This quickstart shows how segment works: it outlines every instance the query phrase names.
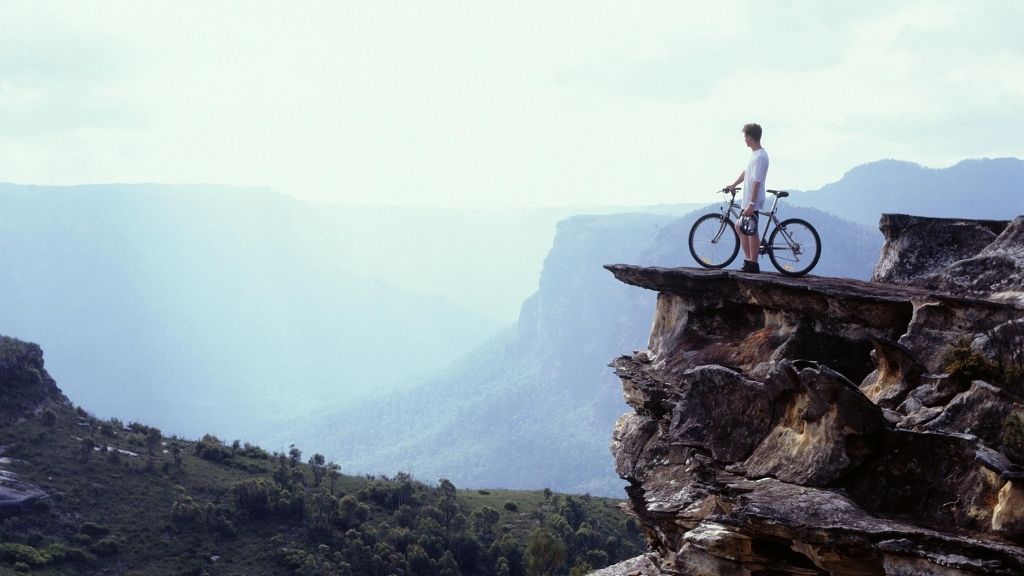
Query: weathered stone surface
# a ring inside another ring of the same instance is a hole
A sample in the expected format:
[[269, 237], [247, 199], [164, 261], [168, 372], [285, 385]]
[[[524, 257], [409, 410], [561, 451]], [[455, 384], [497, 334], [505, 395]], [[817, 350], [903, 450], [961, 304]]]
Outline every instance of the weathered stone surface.
[[808, 277], [792, 278], [771, 274], [752, 275], [723, 270], [671, 269], [618, 264], [604, 266], [623, 282], [660, 292], [647, 353], [653, 366], [662, 372], [674, 373], [705, 364], [718, 364], [763, 377], [766, 363], [786, 359], [803, 359], [821, 362], [855, 382], [860, 382], [876, 368], [869, 355], [877, 341], [894, 341], [903, 346], [928, 373], [941, 373], [943, 354], [965, 334], [980, 334], [1020, 317], [1024, 305], [938, 293], [911, 286], [890, 285], [846, 279]]
[[760, 364], [776, 360], [798, 358], [819, 361], [857, 382], [874, 369], [868, 353], [872, 348], [871, 336], [895, 341], [904, 333], [913, 313], [912, 296], [927, 297], [928, 293], [920, 289], [896, 286], [884, 286], [853, 280], [810, 277], [794, 278], [765, 274], [757, 276], [717, 270], [646, 268], [624, 265], [605, 266], [621, 281], [660, 292], [650, 339], [648, 353], [652, 365], [662, 372], [674, 373], [705, 364], [720, 364], [748, 373], [757, 373]]
[[657, 576], [659, 572], [652, 561], [646, 556], [642, 555], [609, 567], [589, 573], [588, 576]]
[[905, 400], [908, 393], [919, 385], [925, 368], [907, 348], [891, 341], [873, 337], [874, 357], [877, 368], [862, 382], [860, 389], [867, 398], [881, 407], [889, 409], [897, 407]]
[[933, 218], [888, 214], [881, 217], [880, 228], [885, 237], [882, 253], [873, 275], [872, 281], [929, 288], [950, 294], [1010, 301], [1024, 302], [1024, 216], [1017, 216], [1013, 221], [986, 221]]
[[896, 341], [908, 349], [930, 373], [941, 373], [943, 369], [942, 360], [947, 350], [966, 335], [982, 334], [1010, 321], [1020, 317], [1023, 307], [1010, 303], [1003, 303], [985, 300], [947, 296], [936, 294], [929, 297], [914, 300], [914, 311], [905, 333]]
[[996, 387], [981, 381], [975, 381], [970, 389], [955, 396], [944, 408], [940, 415], [926, 424], [927, 428], [936, 431], [971, 434], [979, 437], [985, 444], [995, 446], [999, 445], [1003, 422], [1015, 406], [1014, 398], [1009, 396]]
[[998, 497], [998, 503], [995, 508], [992, 519], [992, 529], [1001, 532], [1019, 533], [1024, 531], [1024, 487], [1020, 481], [1008, 481], [1000, 490]]
[[923, 379], [923, 383], [912, 392], [910, 396], [924, 406], [933, 407], [947, 404], [956, 394], [962, 391], [961, 383], [958, 379], [952, 378], [944, 374], [938, 375], [926, 375]]
[[[48, 498], [47, 493], [35, 485], [19, 480], [13, 472], [0, 468], [0, 519], [19, 513]], [[0, 467], [8, 464], [9, 460], [0, 456]], [[0, 447], [0, 454], [3, 454], [3, 447]]]
[[950, 293], [985, 297], [998, 300], [1013, 300], [1024, 303], [1024, 216], [1017, 216], [999, 235], [994, 241], [983, 249], [975, 256], [953, 263], [944, 270], [937, 287], [941, 290]]
[[776, 366], [769, 376], [768, 386], [779, 394], [770, 401], [775, 413], [774, 427], [745, 462], [746, 474], [751, 477], [770, 476], [789, 482], [809, 486], [825, 486], [842, 477], [850, 468], [858, 466], [868, 453], [863, 447], [873, 444], [886, 423], [880, 409], [866, 398], [846, 379], [825, 367], [805, 364], [801, 367], [784, 362]]
[[[932, 278], [930, 288], [809, 277], [797, 278], [704, 270], [644, 268], [618, 265], [607, 267], [619, 280], [660, 292], [648, 350], [619, 358], [613, 363], [633, 412], [618, 421], [612, 447], [620, 475], [629, 482], [630, 507], [644, 528], [659, 575], [909, 575], [1024, 574], [1024, 470], [1000, 442], [1009, 413], [1024, 413], [1018, 397], [999, 382], [968, 382], [942, 373], [943, 354], [962, 337], [995, 362], [1017, 358], [1015, 345], [1024, 335], [1024, 305], [966, 289], [956, 296], [938, 290], [943, 278]], [[880, 268], [890, 279], [914, 281], [913, 261], [951, 266], [986, 250], [1009, 227], [1004, 223], [958, 223], [942, 232], [974, 243], [963, 253], [913, 243], [912, 219], [889, 222], [902, 230], [900, 241], [918, 251], [902, 255], [895, 241]]]
[[977, 336], [971, 344], [971, 348], [983, 354], [998, 366], [1015, 366], [1024, 368], [1024, 319], [1017, 319], [1005, 322]]
[[937, 288], [945, 269], [954, 263], [977, 255], [994, 241], [1007, 225], [1006, 221], [985, 221], [923, 217], [898, 214], [882, 214], [879, 227], [885, 239], [881, 254], [872, 276], [872, 281], [893, 284], [916, 286], [932, 289]]

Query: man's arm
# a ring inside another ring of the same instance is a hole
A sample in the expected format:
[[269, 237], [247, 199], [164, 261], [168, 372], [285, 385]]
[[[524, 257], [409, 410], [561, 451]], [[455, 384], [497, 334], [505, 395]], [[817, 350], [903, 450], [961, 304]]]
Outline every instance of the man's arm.
[[744, 180], [745, 176], [745, 171], [742, 171], [735, 181], [731, 184], [726, 186], [725, 188], [728, 189], [734, 188], [736, 187]]
[[755, 180], [750, 186], [751, 194], [751, 200], [743, 210], [741, 215], [748, 216], [754, 215], [754, 205], [759, 196], [761, 186], [761, 182]]

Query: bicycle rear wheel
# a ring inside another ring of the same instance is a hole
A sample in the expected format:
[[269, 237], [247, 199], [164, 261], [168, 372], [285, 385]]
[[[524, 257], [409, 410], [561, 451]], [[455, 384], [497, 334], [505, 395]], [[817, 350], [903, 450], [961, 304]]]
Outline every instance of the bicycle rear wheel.
[[735, 258], [739, 249], [739, 239], [733, 223], [727, 216], [720, 214], [707, 214], [697, 220], [690, 231], [688, 244], [691, 255], [698, 264], [706, 268], [722, 268], [729, 265]]
[[807, 274], [816, 264], [820, 256], [821, 248], [820, 237], [812, 225], [801, 219], [794, 219], [783, 220], [772, 232], [769, 239], [769, 257], [774, 267], [781, 273], [788, 276], [801, 276]]

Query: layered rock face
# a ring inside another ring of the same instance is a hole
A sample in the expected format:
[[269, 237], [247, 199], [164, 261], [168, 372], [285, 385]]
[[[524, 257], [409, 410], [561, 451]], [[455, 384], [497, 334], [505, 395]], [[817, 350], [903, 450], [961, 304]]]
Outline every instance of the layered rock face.
[[1011, 221], [984, 221], [918, 217], [896, 214], [882, 215], [879, 226], [885, 238], [881, 256], [872, 277], [873, 281], [917, 286], [934, 289], [950, 294], [983, 297], [998, 300], [1014, 300], [1024, 303], [1024, 216], [1019, 216]]
[[[611, 445], [619, 475], [628, 482], [629, 507], [642, 523], [651, 547], [652, 573], [690, 575], [814, 575], [1024, 574], [1024, 464], [1019, 444], [1024, 436], [1024, 402], [1014, 366], [1024, 345], [1024, 306], [1012, 298], [990, 298], [1004, 288], [981, 295], [980, 285], [952, 294], [939, 290], [946, 278], [921, 287], [908, 266], [914, 259], [888, 244], [875, 276], [902, 280], [899, 284], [807, 277], [798, 279], [724, 271], [607, 266], [620, 281], [659, 292], [649, 348], [613, 361], [632, 411], [618, 420]], [[944, 269], [993, 253], [993, 241], [1024, 222], [961, 224], [992, 231], [992, 238], [950, 258]], [[989, 372], [985, 382], [967, 371], [945, 374], [949, 351], [958, 348], [971, 359], [1002, 370]], [[1001, 255], [1018, 249], [1012, 240], [1006, 240]]]

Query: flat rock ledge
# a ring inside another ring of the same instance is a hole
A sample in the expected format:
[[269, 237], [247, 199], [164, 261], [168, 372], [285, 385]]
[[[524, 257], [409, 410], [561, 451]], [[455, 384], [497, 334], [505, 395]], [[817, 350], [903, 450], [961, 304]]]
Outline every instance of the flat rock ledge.
[[[1024, 415], [1024, 400], [998, 382], [960, 381], [942, 372], [943, 352], [966, 336], [980, 354], [994, 353], [993, 340], [1020, 347], [1024, 309], [1019, 303], [943, 293], [930, 288], [810, 276], [799, 278], [729, 271], [606, 265], [620, 281], [659, 292], [649, 346], [612, 362], [632, 411], [618, 419], [611, 443], [618, 474], [628, 482], [629, 509], [639, 520], [650, 545], [651, 575], [916, 575], [1024, 574], [1024, 466], [1003, 444], [1002, 425], [1012, 414]], [[627, 571], [598, 572], [607, 576], [631, 574]]]
[[[37, 486], [18, 479], [16, 474], [2, 467], [10, 463], [9, 459], [0, 456], [0, 515], [0, 519], [6, 518], [49, 498], [48, 494]], [[0, 455], [3, 453], [3, 447], [0, 447]]]
[[654, 563], [646, 555], [641, 555], [608, 567], [589, 573], [588, 576], [657, 576], [659, 573]]

